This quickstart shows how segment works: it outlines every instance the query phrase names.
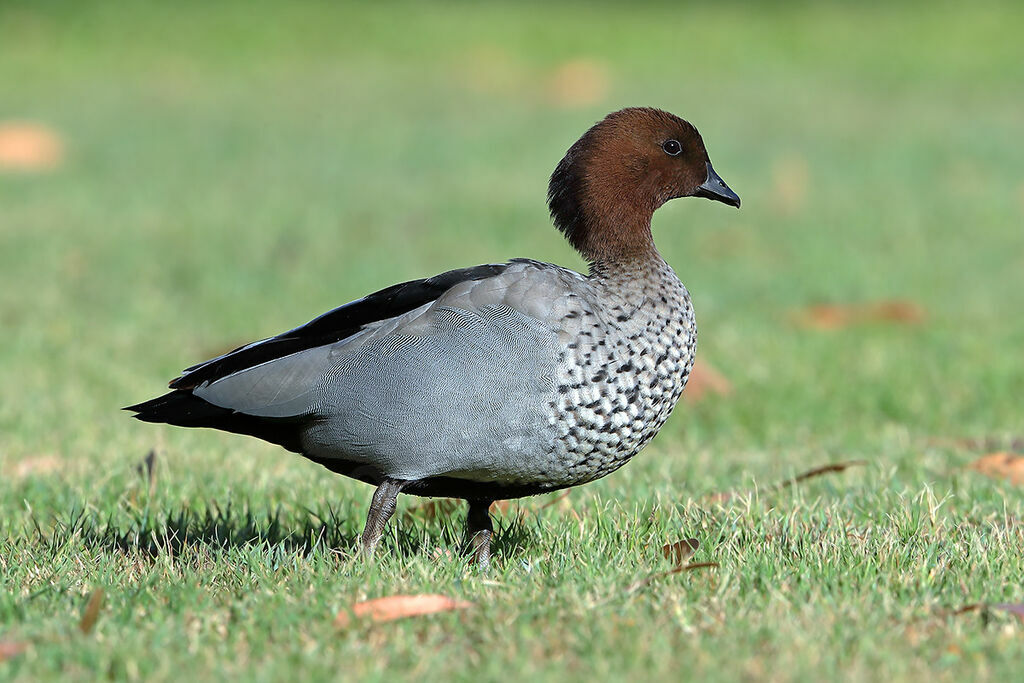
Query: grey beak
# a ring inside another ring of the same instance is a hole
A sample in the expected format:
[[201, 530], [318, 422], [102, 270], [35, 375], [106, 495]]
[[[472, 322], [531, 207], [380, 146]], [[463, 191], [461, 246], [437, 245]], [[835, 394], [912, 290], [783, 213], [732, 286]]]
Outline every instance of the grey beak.
[[707, 177], [704, 183], [699, 186], [694, 196], [702, 197], [722, 202], [728, 205], [736, 207], [740, 207], [741, 200], [737, 194], [731, 190], [715, 171], [709, 160], [706, 164], [707, 172]]

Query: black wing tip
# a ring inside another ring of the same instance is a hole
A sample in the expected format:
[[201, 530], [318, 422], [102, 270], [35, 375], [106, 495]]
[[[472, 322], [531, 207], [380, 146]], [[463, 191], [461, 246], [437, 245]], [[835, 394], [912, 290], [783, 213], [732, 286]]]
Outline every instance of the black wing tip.
[[167, 407], [173, 400], [174, 396], [177, 392], [172, 392], [149, 400], [120, 408], [121, 410], [134, 412], [133, 417], [143, 420], [148, 416], [152, 416], [158, 413], [163, 408]]
[[[148, 409], [148, 404], [151, 404], [155, 399], [123, 407], [119, 410], [133, 412], [137, 414], [144, 412]], [[138, 415], [134, 415], [133, 417], [138, 417]]]
[[136, 412], [132, 417], [144, 422], [195, 428], [210, 428], [252, 436], [280, 445], [293, 452], [303, 452], [301, 433], [308, 416], [293, 418], [264, 418], [243, 413], [211, 404], [188, 390], [175, 390], [155, 398], [123, 409]]
[[141, 413], [152, 410], [166, 404], [168, 399], [176, 392], [170, 392], [159, 397], [131, 405], [123, 407], [119, 410]]

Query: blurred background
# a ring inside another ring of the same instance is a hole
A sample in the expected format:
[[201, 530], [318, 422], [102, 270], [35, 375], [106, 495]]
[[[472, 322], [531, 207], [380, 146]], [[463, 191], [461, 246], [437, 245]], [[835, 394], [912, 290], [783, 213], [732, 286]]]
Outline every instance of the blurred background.
[[166, 453], [185, 500], [193, 487], [249, 486], [254, 477], [287, 498], [300, 480], [338, 494], [338, 478], [251, 439], [135, 424], [117, 408], [158, 394], [179, 369], [244, 342], [274, 334], [372, 290], [457, 267], [527, 256], [582, 269], [581, 261], [550, 226], [544, 201], [548, 175], [571, 142], [607, 112], [635, 104], [666, 108], [699, 126], [718, 172], [744, 199], [739, 212], [707, 201], [673, 201], [654, 217], [655, 241], [693, 294], [700, 326], [702, 378], [651, 449], [662, 456], [600, 487], [677, 487], [684, 494], [837, 456], [886, 459], [916, 480], [970, 459], [956, 450], [963, 439], [1011, 439], [1020, 432], [1024, 374], [1024, 7], [1018, 1], [972, 3], [390, 3], [248, 2], [2, 3], [0, 14], [0, 472], [13, 481], [50, 472], [90, 495], [101, 472], [133, 464], [152, 446]]
[[[1020, 630], [982, 604], [999, 603], [1021, 615], [1021, 533], [1024, 503], [1024, 4], [1018, 0], [963, 2], [394, 2], [38, 2], [0, 1], [0, 668], [18, 680], [236, 678], [391, 679], [405, 675], [505, 680], [510, 670], [541, 680], [604, 679], [651, 671], [651, 677], [769, 680], [1011, 680], [1020, 665]], [[525, 257], [584, 267], [547, 219], [547, 177], [570, 144], [607, 112], [635, 104], [662, 107], [692, 121], [702, 133], [716, 170], [744, 200], [740, 211], [701, 199], [672, 201], [653, 218], [656, 244], [693, 294], [700, 332], [699, 365], [680, 405], [649, 449], [612, 476], [560, 497], [529, 499], [498, 510], [495, 574], [480, 577], [451, 555], [460, 540], [463, 508], [402, 498], [379, 568], [346, 558], [369, 503], [370, 489], [254, 438], [137, 423], [118, 408], [158, 395], [182, 368], [246, 342], [278, 333], [370, 291], [458, 267]], [[478, 603], [464, 613], [340, 630], [331, 621], [357, 599], [437, 591]], [[855, 460], [867, 465], [781, 490], [770, 485], [825, 463]], [[698, 571], [685, 573], [669, 559], [689, 535], [699, 540]]]

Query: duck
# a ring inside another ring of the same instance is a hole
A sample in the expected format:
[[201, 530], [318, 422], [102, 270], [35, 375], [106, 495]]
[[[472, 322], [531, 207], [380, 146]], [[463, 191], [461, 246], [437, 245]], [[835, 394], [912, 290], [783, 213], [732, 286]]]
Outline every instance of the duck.
[[332, 471], [375, 486], [358, 549], [366, 556], [373, 555], [401, 494], [462, 499], [469, 503], [464, 536], [471, 561], [484, 568], [490, 563], [493, 527], [489, 509], [494, 501], [542, 494], [595, 481], [622, 467], [655, 437], [680, 399], [694, 362], [698, 330], [689, 292], [653, 244], [651, 215], [670, 199], [698, 196], [739, 208], [740, 199], [714, 170], [701, 135], [691, 123], [659, 108], [634, 107], [612, 112], [588, 129], [567, 151], [550, 177], [547, 199], [553, 224], [587, 263], [588, 273], [526, 258], [475, 266], [396, 284], [336, 308], [303, 325], [189, 367], [169, 383], [169, 393], [125, 408], [143, 422], [215, 429], [252, 436], [282, 446]]

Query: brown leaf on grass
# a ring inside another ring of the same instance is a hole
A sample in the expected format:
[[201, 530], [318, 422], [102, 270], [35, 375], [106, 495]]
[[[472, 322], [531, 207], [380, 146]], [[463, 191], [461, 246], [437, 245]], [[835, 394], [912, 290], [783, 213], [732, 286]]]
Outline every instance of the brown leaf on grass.
[[947, 616], [958, 616], [983, 609], [987, 606], [983, 603], [972, 603], [947, 612]]
[[813, 478], [829, 473], [841, 472], [851, 467], [860, 466], [867, 464], [865, 460], [855, 460], [823, 465], [804, 472], [788, 480], [783, 481], [776, 485], [775, 489], [782, 489], [804, 481]]
[[58, 166], [63, 158], [63, 145], [59, 135], [51, 129], [41, 124], [32, 122], [7, 121], [0, 123], [0, 170], [29, 171], [49, 170]]
[[1009, 480], [1014, 485], [1024, 485], [1024, 455], [1020, 455], [1006, 452], [998, 452], [985, 455], [970, 463], [969, 468], [977, 471], [991, 478], [1001, 478]]
[[0, 640], [0, 662], [10, 659], [19, 655], [26, 651], [29, 645], [25, 642], [6, 640]]
[[873, 323], [918, 324], [925, 320], [926, 314], [923, 308], [914, 302], [903, 300], [888, 300], [856, 304], [819, 304], [808, 306], [794, 313], [793, 318], [797, 325], [809, 329], [824, 331], [842, 329], [853, 326]]
[[61, 470], [64, 465], [64, 461], [57, 456], [49, 454], [25, 458], [17, 461], [7, 468], [6, 474], [12, 479], [19, 480], [30, 476], [48, 474]]
[[488, 511], [492, 514], [507, 514], [511, 505], [511, 500], [497, 500], [492, 503]]
[[694, 538], [689, 538], [667, 544], [662, 547], [662, 555], [667, 559], [671, 559], [676, 566], [682, 565], [690, 559], [699, 547], [699, 541]]
[[[808, 470], [791, 478], [763, 488], [762, 490], [769, 493], [783, 490], [802, 482], [825, 474], [842, 472], [851, 467], [866, 465], [866, 460], [853, 460], [827, 464]], [[734, 491], [712, 493], [704, 499], [709, 502], [726, 502], [739, 494]]]
[[584, 107], [599, 103], [607, 97], [610, 83], [608, 68], [602, 63], [588, 58], [581, 58], [568, 61], [558, 66], [547, 80], [547, 95], [553, 103], [561, 107]]
[[732, 385], [722, 374], [709, 364], [698, 358], [693, 365], [683, 396], [684, 399], [691, 403], [695, 403], [710, 394], [729, 396], [732, 392]]
[[79, 623], [79, 629], [84, 634], [89, 634], [94, 628], [105, 600], [105, 591], [101, 588], [96, 588], [90, 595], [84, 612]]
[[398, 595], [355, 603], [350, 609], [345, 609], [338, 613], [335, 619], [335, 626], [342, 628], [349, 626], [354, 619], [366, 618], [374, 622], [381, 623], [416, 616], [420, 616], [470, 608], [473, 603], [435, 594], [421, 594], [419, 595]]

